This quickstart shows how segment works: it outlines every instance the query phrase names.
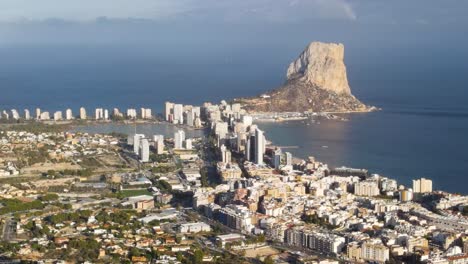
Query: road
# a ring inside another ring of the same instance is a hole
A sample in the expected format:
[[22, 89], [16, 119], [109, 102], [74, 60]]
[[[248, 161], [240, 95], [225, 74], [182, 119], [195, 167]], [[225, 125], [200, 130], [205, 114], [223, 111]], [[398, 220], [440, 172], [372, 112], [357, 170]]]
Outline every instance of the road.
[[[299, 247], [294, 246], [279, 242], [268, 242], [267, 245], [273, 248], [288, 252], [303, 252], [324, 258], [334, 259], [338, 260], [335, 254], [328, 254], [307, 248]], [[211, 225], [216, 225], [220, 228], [223, 233], [241, 233], [240, 230], [233, 229], [229, 227], [224, 225], [217, 221], [209, 218], [199, 213], [192, 209], [184, 209], [190, 211], [197, 213], [202, 221]], [[214, 251], [222, 252], [223, 250], [218, 248], [214, 246], [208, 247]], [[243, 234], [248, 235], [249, 234]]]
[[215, 225], [219, 227], [223, 233], [241, 233], [239, 230], [233, 229], [227, 226], [222, 224], [222, 223], [217, 221], [213, 219], [211, 219], [203, 215], [192, 209], [187, 209], [185, 208], [184, 210], [193, 212], [197, 214], [200, 218], [200, 220], [204, 222], [214, 226]]
[[218, 160], [216, 156], [215, 150], [210, 148], [210, 145], [206, 138], [205, 138], [202, 143], [200, 147], [201, 157], [204, 162], [204, 169], [205, 167], [207, 173], [208, 181], [211, 184], [221, 184], [220, 180], [219, 175], [218, 175], [216, 166]]
[[[130, 150], [123, 148], [122, 149], [121, 153], [118, 155], [127, 161], [127, 165], [129, 165], [132, 167], [136, 168], [140, 168], [140, 165], [142, 164], [139, 163], [137, 155]], [[121, 155], [122, 153], [122, 157]]]
[[5, 241], [9, 242], [13, 241], [16, 237], [16, 224], [15, 220], [11, 217], [9, 217], [5, 219], [5, 222], [3, 226], [2, 235], [2, 240]]

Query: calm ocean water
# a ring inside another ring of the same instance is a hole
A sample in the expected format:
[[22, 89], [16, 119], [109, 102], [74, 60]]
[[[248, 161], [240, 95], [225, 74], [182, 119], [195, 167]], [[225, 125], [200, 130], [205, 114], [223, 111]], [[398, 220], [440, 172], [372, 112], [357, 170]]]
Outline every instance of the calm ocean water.
[[[334, 166], [339, 165], [367, 168], [373, 172], [398, 179], [402, 184], [409, 184], [413, 178], [424, 177], [433, 179], [435, 188], [453, 192], [468, 193], [468, 91], [467, 87], [468, 79], [468, 57], [450, 57], [434, 52], [427, 56], [426, 51], [412, 52], [410, 57], [398, 56], [390, 50], [365, 53], [351, 49], [347, 54], [348, 74], [353, 93], [364, 102], [384, 108], [380, 112], [350, 115], [348, 123], [330, 120], [316, 124], [304, 122], [264, 123], [259, 125], [266, 130], [266, 136], [277, 145], [292, 145], [300, 148], [288, 150], [298, 157], [313, 156]], [[39, 107], [52, 111], [70, 107], [77, 113], [79, 106], [94, 107], [121, 108], [146, 106], [160, 112], [166, 100], [192, 104], [257, 94], [281, 84], [287, 63], [299, 53], [296, 49], [287, 49], [287, 53], [276, 49], [251, 52], [247, 50], [239, 50], [226, 54], [217, 52], [200, 54], [187, 52], [181, 55], [106, 47], [6, 47], [0, 48], [0, 109], [18, 109]], [[123, 127], [116, 125], [107, 125], [101, 128], [89, 127], [89, 132], [133, 131], [133, 127]], [[138, 128], [145, 133], [161, 133], [171, 136], [174, 127], [149, 127], [145, 125]]]
[[354, 114], [350, 116], [348, 122], [329, 120], [322, 121], [318, 124], [306, 121], [303, 123], [299, 121], [280, 123], [264, 123], [259, 126], [267, 131], [266, 136], [277, 145], [292, 146], [299, 146], [298, 149], [284, 149], [300, 157], [314, 156], [318, 160], [326, 162], [333, 166], [343, 165], [361, 168], [367, 168], [372, 172], [397, 179], [402, 184], [411, 184], [411, 179], [422, 177], [433, 179], [434, 189], [464, 193], [468, 193], [468, 157], [466, 153], [468, 146], [468, 115], [459, 113], [452, 114], [429, 111], [404, 111], [393, 109], [386, 109], [380, 112], [365, 114]]

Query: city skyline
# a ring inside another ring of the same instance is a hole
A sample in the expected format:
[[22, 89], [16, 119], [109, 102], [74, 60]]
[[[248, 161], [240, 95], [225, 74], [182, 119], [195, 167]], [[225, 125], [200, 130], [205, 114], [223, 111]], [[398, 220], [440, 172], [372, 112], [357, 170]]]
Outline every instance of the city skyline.
[[352, 263], [401, 264], [468, 264], [468, 190], [467, 186], [468, 84], [468, 2], [457, 0], [374, 1], [370, 0], [83, 0], [79, 2], [59, 0], [0, 0], [0, 207], [0, 263], [58, 263], [227, 264], [329, 264]]

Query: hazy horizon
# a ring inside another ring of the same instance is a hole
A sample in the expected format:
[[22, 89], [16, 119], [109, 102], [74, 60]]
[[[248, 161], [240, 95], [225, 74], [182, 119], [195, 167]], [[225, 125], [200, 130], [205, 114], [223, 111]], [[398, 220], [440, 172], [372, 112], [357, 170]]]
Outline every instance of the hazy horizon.
[[252, 0], [248, 1], [206, 0], [133, 0], [102, 0], [98, 1], [84, 0], [77, 3], [69, 1], [51, 0], [36, 1], [26, 0], [0, 0], [0, 45], [15, 45], [98, 44], [102, 45], [117, 44], [135, 45], [148, 44], [164, 47], [176, 44], [178, 47], [227, 43], [234, 45], [279, 44], [289, 47], [302, 47], [307, 42], [312, 40], [342, 42], [348, 45], [365, 48], [372, 45], [421, 48], [422, 44], [429, 47], [454, 49], [468, 43], [467, 30], [468, 19], [464, 11], [468, 6], [468, 2], [452, 0], [442, 1], [432, 0], [426, 1], [418, 0], [409, 2], [400, 0], [392, 1], [332, 0]]
[[[468, 18], [465, 13], [468, 2], [458, 1], [415, 1], [303, 0], [256, 0], [248, 1], [206, 0], [155, 0], [82, 1], [78, 2], [51, 0], [39, 1], [23, 0], [0, 0], [0, 53], [2, 57], [0, 78], [21, 93], [35, 89], [47, 91], [50, 81], [44, 82], [39, 79], [55, 73], [76, 71], [77, 76], [68, 78], [70, 82], [79, 79], [79, 83], [62, 82], [63, 89], [77, 90], [80, 85], [94, 90], [107, 89], [86, 82], [92, 70], [115, 66], [122, 68], [137, 61], [153, 63], [154, 71], [164, 67], [175, 78], [196, 78], [195, 84], [205, 87], [228, 87], [224, 90], [216, 88], [214, 92], [232, 97], [235, 86], [241, 96], [275, 88], [283, 83], [286, 67], [311, 41], [338, 42], [345, 44], [345, 60], [353, 93], [376, 104], [374, 99], [387, 95], [380, 83], [397, 80], [395, 90], [403, 95], [437, 97], [443, 93], [421, 87], [425, 74], [440, 86], [459, 106], [466, 95], [464, 86], [468, 43]], [[177, 92], [177, 84], [170, 85], [168, 73], [153, 79], [154, 86], [169, 85], [168, 89]], [[136, 79], [128, 81], [128, 89], [143, 90]], [[5, 96], [0, 104], [12, 106]], [[216, 80], [208, 80], [215, 75], [221, 76]], [[31, 80], [25, 84], [24, 76]], [[134, 71], [133, 78], [140, 78]]]

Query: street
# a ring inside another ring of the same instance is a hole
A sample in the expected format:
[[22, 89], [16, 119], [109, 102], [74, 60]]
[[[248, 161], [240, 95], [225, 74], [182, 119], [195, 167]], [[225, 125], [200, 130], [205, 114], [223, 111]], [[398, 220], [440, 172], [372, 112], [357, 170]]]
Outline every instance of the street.
[[2, 229], [2, 240], [10, 242], [16, 238], [16, 223], [12, 217], [9, 217], [5, 219], [5, 222]]

